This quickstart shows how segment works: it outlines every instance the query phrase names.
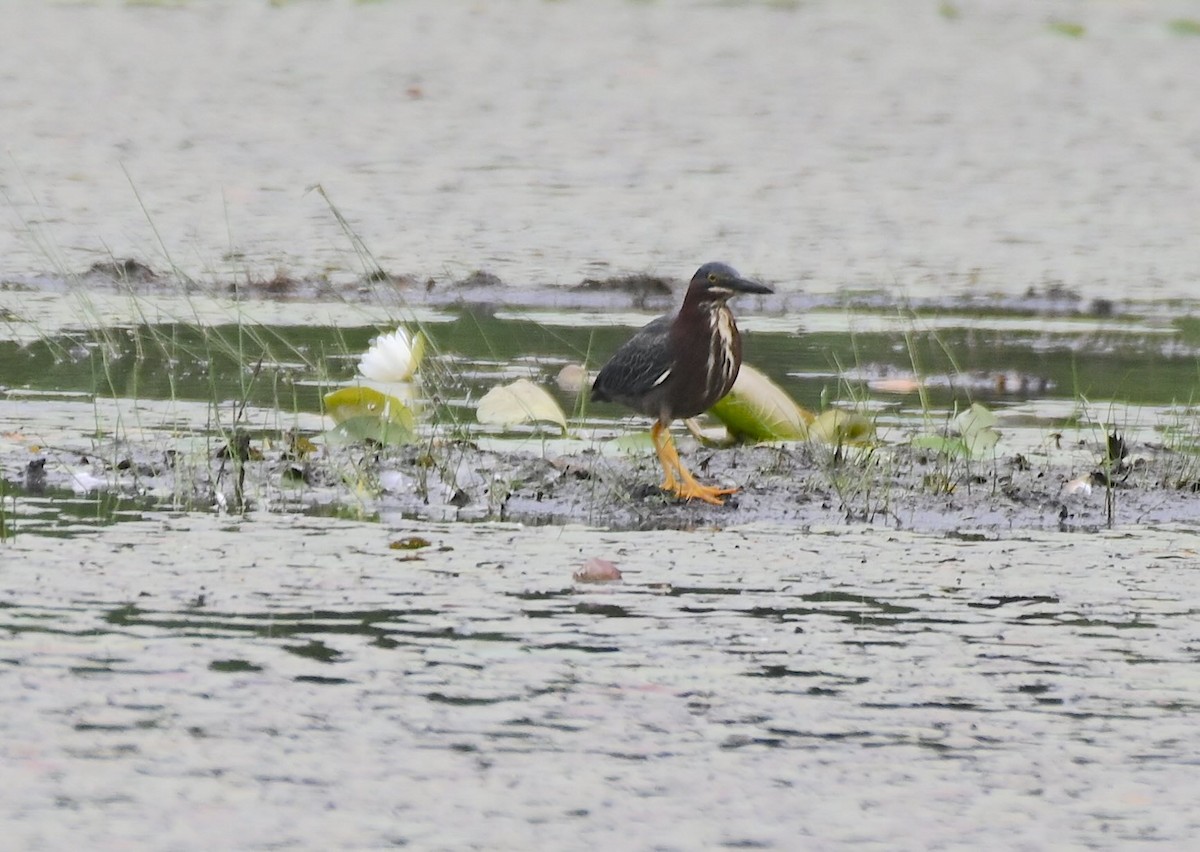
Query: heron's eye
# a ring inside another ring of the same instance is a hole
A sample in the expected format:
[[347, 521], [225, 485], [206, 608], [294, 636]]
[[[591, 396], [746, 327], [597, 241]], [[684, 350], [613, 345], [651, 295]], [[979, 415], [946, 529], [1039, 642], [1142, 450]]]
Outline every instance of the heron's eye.
[[709, 282], [715, 284], [718, 280], [718, 275], [714, 272], [710, 272], [708, 275]]

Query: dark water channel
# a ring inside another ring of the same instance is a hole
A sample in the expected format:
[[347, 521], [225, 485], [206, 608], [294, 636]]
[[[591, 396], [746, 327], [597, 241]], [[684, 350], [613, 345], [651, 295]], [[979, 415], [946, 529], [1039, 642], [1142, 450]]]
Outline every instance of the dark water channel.
[[[995, 403], [1093, 399], [1156, 406], [1190, 403], [1200, 372], [1200, 318], [1059, 316], [834, 309], [783, 315], [755, 313], [755, 306], [741, 306], [739, 321], [745, 336], [745, 357], [810, 409], [871, 394], [871, 379], [901, 376], [923, 379], [931, 404], [947, 409], [977, 401]], [[319, 413], [321, 394], [353, 377], [357, 359], [379, 332], [397, 324], [383, 319], [380, 324], [353, 327], [309, 325], [142, 325], [75, 331], [32, 342], [0, 341], [0, 385], [16, 396], [25, 391], [65, 394], [123, 394], [136, 398], [197, 401], [240, 399], [263, 406], [292, 402], [300, 410]], [[559, 367], [583, 363], [593, 369], [655, 312], [598, 313], [489, 307], [441, 311], [423, 326], [446, 363], [433, 359], [435, 390], [467, 400], [477, 399], [498, 380], [521, 374], [551, 386]], [[473, 421], [473, 407], [464, 406], [455, 419]]]

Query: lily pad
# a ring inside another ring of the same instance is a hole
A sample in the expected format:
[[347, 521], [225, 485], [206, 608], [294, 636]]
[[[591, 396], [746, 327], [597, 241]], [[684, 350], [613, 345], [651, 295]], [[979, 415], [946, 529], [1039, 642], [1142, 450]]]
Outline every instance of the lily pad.
[[993, 449], [999, 440], [1000, 434], [993, 428], [997, 420], [996, 416], [984, 406], [974, 402], [971, 407], [957, 416], [951, 425], [955, 434], [949, 435], [927, 434], [917, 436], [910, 442], [914, 448], [923, 449], [946, 455], [966, 457], [981, 456]]
[[371, 441], [387, 445], [404, 445], [412, 442], [416, 436], [416, 426], [414, 414], [404, 403], [394, 397], [366, 387], [348, 387], [324, 395], [325, 412], [336, 422], [332, 436], [353, 442]]
[[703, 428], [697, 418], [689, 418], [684, 420], [684, 424], [689, 432], [703, 447], [716, 448], [728, 447], [740, 441], [724, 426], [709, 428]]
[[1086, 32], [1085, 26], [1076, 22], [1064, 21], [1053, 21], [1047, 24], [1047, 28], [1054, 33], [1072, 38], [1080, 38], [1084, 36]]
[[814, 416], [803, 409], [781, 388], [760, 371], [743, 363], [736, 381], [729, 393], [708, 411], [723, 423], [732, 437], [742, 441], [763, 441], [804, 440], [809, 437], [808, 424]]
[[567, 429], [566, 417], [560, 405], [545, 389], [526, 379], [519, 379], [509, 384], [494, 387], [479, 401], [476, 412], [477, 420], [483, 424], [504, 427], [533, 422], [546, 422], [555, 424], [565, 433]]
[[808, 426], [809, 441], [834, 444], [850, 444], [869, 442], [875, 435], [875, 427], [871, 420], [859, 413], [837, 409], [829, 409], [820, 413]]
[[993, 428], [997, 420], [996, 415], [978, 403], [973, 403], [970, 408], [955, 417], [954, 425], [970, 454], [976, 456], [981, 455], [992, 449], [999, 440], [999, 433]]

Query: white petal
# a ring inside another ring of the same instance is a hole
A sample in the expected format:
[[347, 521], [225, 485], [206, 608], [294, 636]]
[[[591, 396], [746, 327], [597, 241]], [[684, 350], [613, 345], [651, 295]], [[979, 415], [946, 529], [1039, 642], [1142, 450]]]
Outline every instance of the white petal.
[[360, 360], [359, 371], [363, 377], [377, 381], [388, 382], [407, 381], [414, 373], [416, 365], [412, 343], [405, 329], [397, 329], [394, 333], [379, 336]]

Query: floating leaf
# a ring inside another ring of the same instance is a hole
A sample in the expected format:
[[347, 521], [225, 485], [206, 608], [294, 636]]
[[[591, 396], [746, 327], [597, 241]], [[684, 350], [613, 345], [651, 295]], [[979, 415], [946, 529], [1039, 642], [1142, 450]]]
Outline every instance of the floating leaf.
[[731, 436], [738, 440], [749, 441], [805, 440], [808, 436], [808, 422], [813, 419], [812, 415], [798, 406], [786, 392], [761, 372], [747, 364], [743, 364], [733, 388], [708, 411], [723, 423]]
[[873, 423], [865, 416], [859, 413], [835, 409], [829, 409], [820, 413], [808, 426], [809, 441], [837, 444], [865, 443], [874, 437], [875, 431]]
[[906, 394], [920, 391], [922, 384], [916, 377], [906, 376], [889, 376], [868, 381], [867, 386], [870, 390], [883, 393]]
[[971, 407], [957, 416], [952, 423], [952, 428], [956, 434], [948, 436], [929, 434], [916, 436], [910, 444], [915, 448], [928, 450], [945, 455], [969, 457], [982, 455], [993, 449], [1001, 436], [993, 427], [997, 420], [996, 416], [984, 406], [974, 402]]
[[411, 443], [416, 437], [415, 419], [411, 410], [398, 399], [367, 387], [348, 387], [324, 395], [325, 412], [335, 421], [334, 435], [353, 442], [370, 441], [387, 445], [401, 445]]
[[1200, 36], [1200, 21], [1194, 19], [1183, 18], [1172, 20], [1168, 25], [1169, 30], [1177, 35], [1192, 36]]
[[572, 394], [578, 394], [587, 388], [589, 380], [588, 372], [584, 366], [576, 364], [568, 364], [562, 368], [556, 377], [556, 383], [562, 392]]
[[946, 436], [935, 434], [922, 434], [914, 437], [910, 443], [913, 448], [950, 456], [967, 456], [967, 448], [960, 436]]
[[697, 418], [688, 418], [683, 422], [689, 432], [702, 446], [713, 448], [730, 446], [739, 441], [723, 426], [706, 429], [702, 428]]
[[981, 455], [992, 449], [999, 440], [999, 433], [993, 428], [998, 418], [989, 410], [978, 403], [973, 403], [970, 408], [955, 417], [954, 425], [970, 455]]
[[494, 387], [479, 401], [476, 412], [478, 421], [483, 424], [505, 427], [530, 422], [547, 422], [557, 424], [565, 434], [567, 428], [566, 417], [560, 405], [547, 391], [527, 379], [518, 379], [510, 384]]

